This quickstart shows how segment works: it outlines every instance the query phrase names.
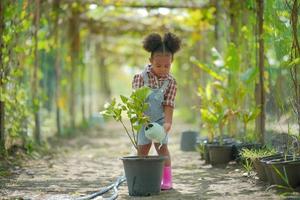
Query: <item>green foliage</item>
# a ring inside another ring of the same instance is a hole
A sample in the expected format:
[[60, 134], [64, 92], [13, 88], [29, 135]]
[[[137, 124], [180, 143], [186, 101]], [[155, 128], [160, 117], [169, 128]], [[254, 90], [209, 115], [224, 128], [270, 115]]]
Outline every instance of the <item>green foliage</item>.
[[276, 154], [276, 153], [275, 149], [264, 148], [262, 149], [250, 149], [244, 148], [243, 150], [242, 148], [241, 154], [240, 152], [242, 158], [247, 159], [251, 159], [249, 160], [254, 161], [255, 159], [259, 159], [259, 158], [272, 155]]
[[[148, 108], [148, 104], [145, 102], [151, 91], [151, 88], [145, 86], [135, 90], [131, 93], [130, 97], [125, 97], [127, 96], [120, 95], [121, 102], [119, 103], [116, 102], [116, 99], [114, 99], [109, 103], [105, 104], [105, 110], [101, 112], [104, 116], [109, 117], [113, 117], [116, 121], [121, 123], [131, 141], [135, 148], [137, 148], [137, 134], [144, 124], [150, 123], [148, 117], [143, 114]], [[129, 129], [124, 123], [122, 113], [125, 112], [130, 121], [131, 131]]]
[[249, 176], [251, 171], [253, 171], [253, 162], [249, 159], [245, 159], [242, 165], [243, 165], [243, 167], [247, 173], [248, 177]]
[[[1, 89], [1, 100], [5, 102], [5, 114], [6, 132], [14, 141], [23, 137], [22, 131], [27, 128], [32, 132], [32, 113], [40, 108], [49, 112], [45, 117], [55, 117], [55, 92], [56, 74], [55, 67], [58, 63], [60, 78], [57, 83], [60, 88], [60, 94], [57, 101], [61, 112], [62, 127], [69, 119], [68, 112], [70, 99], [76, 98], [76, 117], [81, 108], [78, 104], [83, 102], [91, 105], [90, 111], [97, 109], [104, 100], [99, 89], [99, 68], [104, 65], [108, 67], [108, 74], [111, 81], [111, 92], [119, 94], [129, 92], [127, 85], [134, 70], [131, 66], [143, 66], [148, 54], [141, 50], [141, 38], [145, 36], [146, 28], [149, 24], [153, 25], [150, 31], [163, 31], [168, 30], [176, 33], [182, 38], [183, 48], [174, 61], [172, 71], [178, 80], [177, 109], [190, 121], [196, 122], [199, 114], [190, 110], [193, 105], [201, 113], [202, 121], [211, 138], [220, 132], [226, 133], [224, 126], [228, 127], [228, 133], [233, 130], [238, 131], [237, 127], [229, 129], [232, 124], [238, 121], [243, 124], [244, 132], [243, 138], [254, 134], [248, 130], [260, 110], [254, 106], [254, 88], [258, 72], [255, 55], [257, 46], [255, 32], [256, 17], [254, 0], [247, 0], [228, 11], [229, 1], [220, 1], [221, 7], [221, 21], [218, 21], [222, 35], [219, 38], [222, 48], [218, 51], [212, 47], [216, 44], [215, 32], [216, 8], [212, 3], [200, 9], [133, 9], [121, 6], [125, 4], [140, 4], [136, 1], [103, 1], [104, 4], [115, 4], [119, 6], [97, 6], [94, 10], [89, 8], [89, 3], [77, 2], [72, 3], [60, 2], [60, 6], [52, 11], [53, 1], [42, 1], [40, 9], [40, 27], [38, 31], [39, 68], [38, 77], [38, 84], [40, 88], [37, 99], [31, 99], [32, 70], [35, 60], [33, 52], [35, 42], [32, 36], [35, 29], [33, 22], [33, 18], [36, 5], [23, 1], [12, 1], [4, 0], [5, 8], [5, 27], [3, 35], [4, 46], [1, 50], [3, 58], [3, 68], [0, 73], [5, 75], [1, 81], [4, 85]], [[285, 90], [292, 84], [291, 80], [287, 80], [290, 68], [299, 64], [299, 58], [290, 59], [292, 36], [290, 21], [290, 10], [286, 1], [274, 0], [276, 1], [265, 1], [264, 20], [265, 68], [265, 81], [268, 100], [276, 96], [274, 101], [281, 113], [290, 115], [290, 109], [289, 98], [292, 94], [291, 90]], [[75, 83], [70, 83], [71, 60], [70, 55], [70, 42], [73, 37], [69, 19], [73, 12], [77, 12], [89, 22], [82, 27], [80, 33], [80, 50], [76, 66]], [[227, 39], [232, 29], [227, 21], [228, 15], [239, 16], [244, 11], [243, 16], [237, 18], [238, 28], [238, 44], [229, 43]], [[119, 108], [116, 102], [115, 119], [120, 121], [126, 109], [135, 110], [134, 105]], [[75, 84], [75, 93], [79, 94], [81, 88], [91, 88], [81, 100], [80, 95], [73, 96], [69, 95], [71, 84]], [[128, 111], [127, 116], [133, 124], [132, 129], [136, 131], [141, 127], [138, 122], [139, 117]], [[128, 97], [120, 96], [122, 104], [127, 105]], [[167, 2], [173, 5], [183, 5], [182, 1]], [[204, 90], [198, 92], [201, 100], [196, 96], [198, 86]], [[154, 2], [155, 6], [166, 2], [162, 0]], [[91, 96], [98, 97], [97, 103], [93, 102]], [[120, 87], [119, 78], [125, 83]], [[194, 1], [196, 5], [204, 3], [199, 1]], [[56, 128], [51, 126], [51, 131], [55, 132]], [[100, 52], [95, 46], [101, 45]], [[126, 71], [125, 76], [123, 70], [126, 65]], [[149, 0], [145, 3], [154, 4]], [[58, 39], [54, 39], [56, 32]], [[87, 77], [87, 73], [93, 74]], [[58, 23], [56, 27], [56, 16]], [[96, 40], [94, 34], [98, 35]], [[56, 60], [58, 54], [60, 59]]]
[[260, 112], [260, 109], [257, 107], [252, 107], [251, 110], [244, 109], [239, 112], [238, 113], [239, 118], [240, 118], [243, 123], [244, 127], [244, 136], [248, 135], [247, 134], [247, 131], [248, 123], [251, 121], [256, 119]]
[[204, 154], [205, 150], [205, 145], [204, 144], [200, 144], [196, 146], [196, 151], [200, 153], [200, 154]]
[[30, 115], [30, 108], [28, 105], [29, 95], [27, 84], [22, 81], [26, 76], [23, 64], [25, 63], [20, 64], [20, 53], [25, 51], [27, 45], [22, 43], [25, 41], [24, 35], [29, 28], [31, 23], [31, 19], [26, 17], [28, 14], [27, 10], [21, 10], [22, 1], [16, 4], [7, 2], [5, 4], [4, 14], [5, 28], [2, 36], [4, 44], [4, 48], [1, 48], [1, 52], [3, 57], [3, 67], [0, 72], [3, 73], [0, 80], [3, 84], [0, 89], [1, 93], [0, 100], [4, 102], [5, 108], [5, 131], [7, 134], [7, 140], [9, 145], [20, 138], [23, 139], [25, 130], [28, 126], [26, 118]]
[[228, 131], [235, 136], [237, 122], [236, 117], [240, 117], [241, 122], [244, 124], [244, 134], [247, 134], [246, 130], [248, 123], [256, 118], [260, 111], [252, 104], [248, 105], [249, 109], [245, 106], [246, 96], [253, 96], [253, 88], [257, 73], [257, 69], [251, 68], [242, 71], [240, 58], [237, 47], [232, 42], [229, 46], [224, 58], [218, 53], [216, 49], [212, 50], [213, 59], [214, 59], [211, 65], [206, 65], [194, 59], [192, 61], [200, 68], [210, 76], [210, 80], [206, 84], [206, 88], [205, 92], [201, 89], [202, 85], [197, 89], [202, 103], [200, 111], [201, 113], [201, 118], [208, 128], [213, 130], [215, 126], [207, 124], [217, 123], [220, 132], [223, 132], [225, 124], [228, 124]]
[[[218, 130], [220, 142], [221, 144], [223, 143], [224, 127], [228, 122], [228, 118], [233, 115], [235, 115], [235, 114], [232, 110], [222, 103], [222, 98], [223, 97], [219, 96], [212, 97], [212, 89], [211, 84], [207, 84], [207, 86], [205, 92], [204, 92], [200, 86], [198, 89], [198, 94], [202, 101], [201, 108], [200, 106], [200, 111], [202, 122], [204, 125], [208, 130], [209, 136], [208, 134], [209, 140], [210, 141], [212, 141], [217, 131], [215, 130]], [[217, 86], [220, 86], [222, 90], [223, 89], [221, 85], [217, 84]]]

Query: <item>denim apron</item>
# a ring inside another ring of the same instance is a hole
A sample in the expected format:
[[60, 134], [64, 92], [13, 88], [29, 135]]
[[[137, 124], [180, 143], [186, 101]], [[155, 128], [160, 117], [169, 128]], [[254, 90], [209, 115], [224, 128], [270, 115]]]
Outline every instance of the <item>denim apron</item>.
[[[164, 111], [162, 103], [163, 103], [164, 99], [164, 93], [168, 86], [169, 82], [169, 80], [165, 80], [161, 87], [159, 88], [151, 88], [151, 92], [146, 101], [149, 105], [148, 109], [145, 111], [145, 115], [149, 116], [150, 120], [150, 122], [155, 122], [163, 126], [164, 120]], [[138, 135], [138, 145], [143, 145], [151, 143], [152, 141], [145, 136], [144, 125], [139, 132]], [[143, 73], [144, 85], [145, 86], [149, 86], [149, 79], [146, 69]], [[162, 144], [167, 144], [168, 138], [167, 136], [162, 142]]]

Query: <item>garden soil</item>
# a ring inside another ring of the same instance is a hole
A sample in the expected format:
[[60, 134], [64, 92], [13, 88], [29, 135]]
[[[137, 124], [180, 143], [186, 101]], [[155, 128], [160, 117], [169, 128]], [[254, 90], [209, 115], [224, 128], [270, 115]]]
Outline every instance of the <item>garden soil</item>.
[[[72, 139], [56, 141], [52, 148], [56, 153], [44, 156], [35, 156], [35, 159], [27, 159], [19, 166], [10, 167], [10, 172], [8, 176], [0, 177], [0, 199], [55, 200], [67, 200], [74, 199], [85, 194], [90, 194], [110, 184], [123, 174], [123, 167], [120, 157], [127, 155], [134, 154], [135, 150], [131, 146], [129, 140], [120, 125], [111, 121], [103, 128], [94, 128]], [[180, 150], [180, 142], [181, 132], [192, 128], [188, 124], [176, 123], [171, 132], [171, 137], [169, 141], [169, 147], [171, 152], [173, 168], [174, 189], [167, 191], [163, 191], [158, 195], [146, 197], [129, 197], [126, 182], [122, 183], [119, 187], [118, 194], [118, 199], [130, 200], [137, 199], [146, 199], [169, 200], [186, 199], [190, 200], [199, 199], [256, 199], [254, 200], [263, 199], [284, 199], [280, 195], [273, 190], [266, 191], [267, 185], [252, 177], [247, 177], [241, 166], [231, 162], [226, 169], [222, 169], [212, 168], [211, 165], [205, 165], [197, 152], [184, 152]], [[101, 197], [94, 198], [97, 200], [102, 199], [111, 195], [110, 192]], [[151, 154], [156, 154], [152, 148]]]

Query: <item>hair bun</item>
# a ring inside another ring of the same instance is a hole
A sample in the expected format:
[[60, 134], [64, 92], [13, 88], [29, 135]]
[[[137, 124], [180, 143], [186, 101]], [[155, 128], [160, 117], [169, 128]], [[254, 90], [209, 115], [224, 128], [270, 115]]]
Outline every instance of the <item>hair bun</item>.
[[151, 52], [155, 51], [156, 49], [162, 45], [162, 39], [160, 35], [156, 33], [152, 33], [150, 34], [144, 39], [143, 43], [143, 47], [146, 51]]
[[169, 32], [164, 35], [163, 41], [166, 46], [171, 52], [173, 54], [175, 53], [180, 49], [181, 41], [175, 34]]

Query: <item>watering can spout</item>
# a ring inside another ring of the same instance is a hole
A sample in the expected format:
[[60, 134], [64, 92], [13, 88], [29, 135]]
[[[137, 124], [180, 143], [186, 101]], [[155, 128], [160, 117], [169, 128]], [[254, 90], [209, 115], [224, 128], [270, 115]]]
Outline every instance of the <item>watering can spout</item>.
[[159, 124], [155, 122], [151, 123], [149, 123], [145, 128], [145, 136], [149, 139], [157, 143], [162, 143], [166, 136], [166, 134], [163, 127]]

